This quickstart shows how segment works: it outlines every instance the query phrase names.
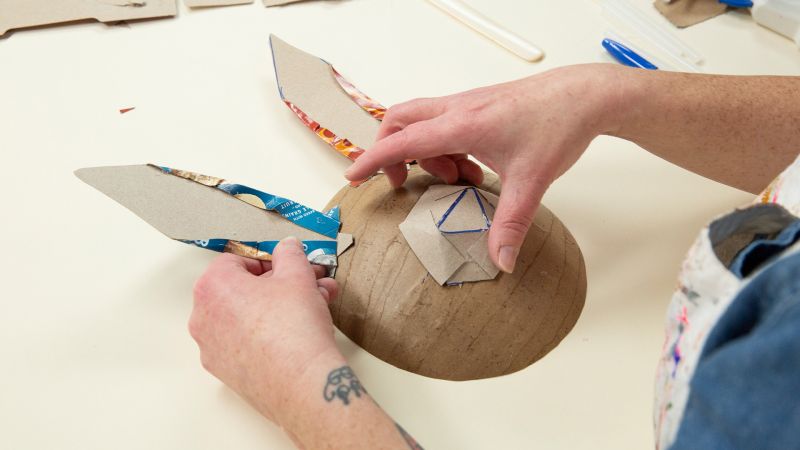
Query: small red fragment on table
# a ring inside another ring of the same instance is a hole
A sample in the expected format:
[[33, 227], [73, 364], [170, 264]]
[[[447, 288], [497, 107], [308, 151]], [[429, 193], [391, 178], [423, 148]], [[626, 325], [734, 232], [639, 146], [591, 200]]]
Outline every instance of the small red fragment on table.
[[119, 110], [120, 114], [124, 114], [131, 111], [135, 109], [135, 107], [131, 107], [127, 108], [123, 108]]

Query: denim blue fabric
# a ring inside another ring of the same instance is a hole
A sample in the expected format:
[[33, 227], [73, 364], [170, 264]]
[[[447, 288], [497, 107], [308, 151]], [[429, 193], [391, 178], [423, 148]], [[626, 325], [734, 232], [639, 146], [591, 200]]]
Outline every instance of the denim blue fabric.
[[741, 279], [746, 277], [756, 269], [773, 258], [777, 256], [797, 241], [800, 237], [800, 219], [786, 226], [774, 239], [756, 239], [736, 255], [728, 269]]
[[671, 450], [697, 449], [710, 450], [733, 449], [762, 450], [778, 449], [783, 450], [800, 449], [800, 253], [773, 262], [744, 287], [711, 331], [702, 352], [694, 375], [691, 381], [689, 397], [679, 429]]

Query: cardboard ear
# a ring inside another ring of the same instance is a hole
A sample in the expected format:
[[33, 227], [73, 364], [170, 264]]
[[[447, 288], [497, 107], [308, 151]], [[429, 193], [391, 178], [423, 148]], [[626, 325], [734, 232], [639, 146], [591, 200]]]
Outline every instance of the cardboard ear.
[[173, 16], [177, 14], [176, 0], [97, 0], [93, 1], [79, 0], [0, 0], [0, 36], [13, 29], [90, 19], [106, 22]]
[[[346, 156], [351, 157], [350, 153], [357, 153], [371, 147], [375, 142], [380, 124], [376, 117], [381, 117], [385, 109], [361, 93], [338, 75], [330, 64], [315, 56], [300, 50], [271, 34], [270, 41], [278, 86], [281, 97], [288, 106], [303, 120], [305, 124], [336, 149]], [[346, 91], [344, 85], [351, 91]]]
[[158, 167], [149, 165], [126, 166], [85, 168], [75, 171], [77, 177], [127, 208], [142, 219], [170, 238], [184, 241], [218, 239], [253, 242], [276, 241], [288, 236], [294, 236], [302, 240], [323, 241], [331, 238], [302, 227], [277, 214], [252, 205], [253, 199], [248, 197], [240, 199], [214, 187], [204, 185], [203, 180], [222, 181], [208, 176], [200, 181], [195, 181], [170, 174]]

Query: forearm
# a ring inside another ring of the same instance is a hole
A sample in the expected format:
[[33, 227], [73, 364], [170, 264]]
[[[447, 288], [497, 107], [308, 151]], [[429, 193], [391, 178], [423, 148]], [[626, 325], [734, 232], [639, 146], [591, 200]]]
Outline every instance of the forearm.
[[759, 192], [800, 153], [800, 77], [698, 75], [621, 68], [612, 87], [622, 93], [618, 103], [618, 126], [608, 133], [632, 141], [656, 155], [675, 164], [706, 177], [754, 193]]
[[336, 350], [317, 358], [282, 396], [280, 411], [276, 419], [300, 449], [378, 449], [417, 450], [422, 448], [374, 402], [347, 364], [343, 356]]

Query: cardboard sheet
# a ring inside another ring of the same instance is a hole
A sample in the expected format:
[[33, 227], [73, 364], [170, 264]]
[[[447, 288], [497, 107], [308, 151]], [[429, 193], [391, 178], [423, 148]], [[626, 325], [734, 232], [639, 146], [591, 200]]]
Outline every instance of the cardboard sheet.
[[[75, 172], [76, 176], [124, 206], [170, 238], [212, 250], [233, 253], [257, 259], [269, 260], [276, 244], [285, 237], [294, 236], [303, 241], [310, 261], [335, 268], [336, 256], [352, 244], [352, 236], [341, 236], [338, 232], [341, 225], [338, 207], [324, 214], [290, 200], [217, 178], [153, 165], [84, 168]], [[337, 241], [343, 243], [340, 249]]]
[[192, 8], [199, 7], [226, 6], [232, 5], [247, 4], [253, 3], [254, 0], [184, 0], [184, 2], [187, 6]]
[[336, 150], [345, 156], [354, 159], [375, 142], [382, 117], [386, 109], [357, 89], [334, 70], [332, 66], [320, 58], [302, 51], [290, 45], [273, 35], [270, 40], [279, 92], [284, 102], [303, 122], [309, 128]]
[[677, 27], [682, 28], [694, 25], [724, 13], [727, 9], [726, 5], [718, 2], [717, 0], [673, 0], [669, 2], [662, 0], [654, 0], [654, 7], [672, 23]]
[[263, 0], [264, 5], [267, 7], [284, 5], [287, 4], [300, 2], [306, 0]]
[[103, 22], [107, 22], [173, 16], [177, 14], [176, 0], [59, 0], [55, 1], [45, 0], [0, 0], [0, 36], [8, 31], [14, 29], [82, 20], [93, 19]]
[[439, 285], [457, 285], [467, 282], [474, 282], [494, 279], [500, 271], [491, 261], [488, 254], [488, 231], [498, 199], [494, 194], [475, 188], [462, 186], [432, 185], [420, 198], [405, 220], [399, 226], [401, 232], [419, 260]]

